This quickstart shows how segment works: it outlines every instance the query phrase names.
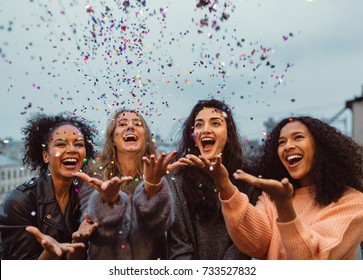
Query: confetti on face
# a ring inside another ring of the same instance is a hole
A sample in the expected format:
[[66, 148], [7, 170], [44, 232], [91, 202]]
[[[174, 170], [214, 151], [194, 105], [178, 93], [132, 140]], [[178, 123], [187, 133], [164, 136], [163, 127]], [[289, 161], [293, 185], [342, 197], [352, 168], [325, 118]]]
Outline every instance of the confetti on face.
[[33, 210], [31, 213], [31, 216], [35, 216], [36, 214], [35, 210], [34, 212]]

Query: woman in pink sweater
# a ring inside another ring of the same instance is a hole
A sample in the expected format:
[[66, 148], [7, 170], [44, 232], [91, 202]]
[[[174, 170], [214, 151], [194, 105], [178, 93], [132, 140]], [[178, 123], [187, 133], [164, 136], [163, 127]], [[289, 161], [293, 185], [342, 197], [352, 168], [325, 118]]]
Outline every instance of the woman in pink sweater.
[[203, 162], [213, 166], [212, 176], [219, 188], [223, 213], [230, 236], [238, 248], [243, 252], [258, 259], [354, 259], [357, 248], [363, 239], [363, 185], [362, 147], [329, 125], [317, 119], [309, 117], [286, 118], [275, 126], [265, 143], [264, 149], [259, 161], [259, 176], [255, 177], [238, 169], [233, 176], [263, 190], [255, 207], [251, 205], [246, 195], [238, 191], [228, 178], [228, 172], [221, 163], [221, 156], [217, 156], [215, 162], [202, 158]]

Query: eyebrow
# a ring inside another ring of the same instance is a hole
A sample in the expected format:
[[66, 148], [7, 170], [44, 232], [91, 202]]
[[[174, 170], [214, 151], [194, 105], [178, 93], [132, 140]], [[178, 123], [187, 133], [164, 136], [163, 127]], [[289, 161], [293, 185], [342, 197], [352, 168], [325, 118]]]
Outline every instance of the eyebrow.
[[[302, 131], [295, 131], [290, 134], [288, 135], [294, 135], [292, 136], [299, 134], [304, 134], [305, 136], [306, 133]], [[279, 135], [279, 140], [280, 138], [284, 138], [286, 137], [280, 136]]]
[[[61, 138], [57, 138], [52, 141], [55, 142], [60, 141], [62, 142], [66, 142], [67, 140], [67, 138], [63, 137]], [[84, 137], [79, 136], [79, 137], [76, 138], [75, 141], [84, 141]]]
[[[121, 118], [123, 119], [119, 119], [118, 122], [123, 121], [129, 121], [129, 119], [125, 118]], [[131, 121], [143, 121], [139, 118], [133, 118], [135, 119], [131, 119]]]
[[[219, 120], [223, 122], [225, 121], [221, 118], [219, 117], [215, 117], [208, 119], [213, 121], [214, 120]], [[196, 119], [195, 122], [200, 121], [205, 121], [202, 119]]]

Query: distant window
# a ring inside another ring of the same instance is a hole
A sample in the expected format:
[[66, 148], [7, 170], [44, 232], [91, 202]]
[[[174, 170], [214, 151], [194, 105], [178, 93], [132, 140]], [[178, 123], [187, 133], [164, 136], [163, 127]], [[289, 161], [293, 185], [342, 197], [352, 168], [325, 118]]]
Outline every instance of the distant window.
[[5, 171], [1, 171], [1, 180], [5, 180]]
[[11, 173], [10, 169], [7, 173], [7, 178], [10, 179], [11, 179]]
[[17, 178], [17, 170], [13, 170], [13, 178]]
[[22, 178], [23, 174], [23, 170], [21, 168], [19, 171], [19, 177]]

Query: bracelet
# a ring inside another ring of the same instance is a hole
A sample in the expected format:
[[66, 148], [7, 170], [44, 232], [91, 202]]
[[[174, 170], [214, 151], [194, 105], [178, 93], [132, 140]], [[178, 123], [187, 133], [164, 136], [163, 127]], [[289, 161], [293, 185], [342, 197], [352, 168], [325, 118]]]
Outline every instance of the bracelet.
[[156, 187], [161, 185], [162, 181], [162, 178], [159, 183], [155, 184], [153, 184], [147, 181], [145, 178], [144, 173], [143, 175], [143, 179], [145, 183], [153, 187]]

